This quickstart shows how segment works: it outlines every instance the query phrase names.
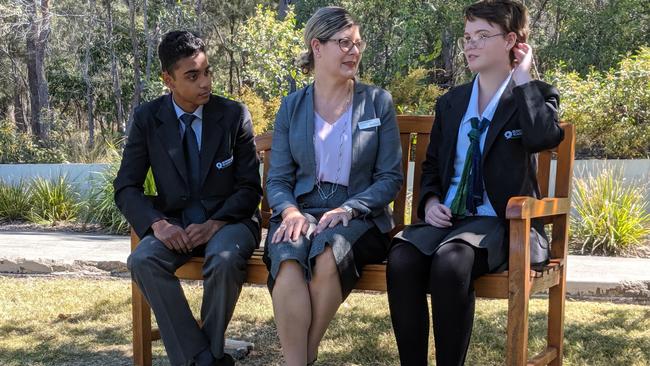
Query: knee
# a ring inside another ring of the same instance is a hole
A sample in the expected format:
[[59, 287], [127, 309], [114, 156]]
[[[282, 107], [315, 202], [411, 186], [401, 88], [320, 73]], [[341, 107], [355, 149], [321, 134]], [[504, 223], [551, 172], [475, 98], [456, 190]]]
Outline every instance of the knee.
[[127, 259], [127, 268], [132, 274], [137, 273], [144, 268], [151, 266], [153, 257], [143, 250], [139, 250], [137, 249], [131, 253]]
[[305, 283], [304, 274], [304, 270], [298, 262], [294, 260], [286, 260], [281, 263], [276, 277], [274, 281], [274, 290], [277, 288], [290, 288], [295, 286], [300, 283]]
[[315, 258], [315, 263], [313, 275], [312, 282], [317, 282], [320, 280], [330, 280], [334, 277], [338, 277], [338, 271], [335, 258], [333, 252], [332, 248], [330, 246], [326, 246], [325, 250]]
[[463, 283], [470, 278], [474, 260], [474, 253], [472, 248], [465, 244], [452, 242], [444, 245], [435, 252], [432, 259], [431, 274], [432, 279], [436, 279], [431, 283]]
[[203, 273], [204, 279], [214, 275], [235, 275], [246, 271], [246, 260], [235, 251], [223, 251], [218, 253], [206, 256], [203, 268]]
[[415, 252], [419, 250], [412, 245], [411, 243], [399, 242], [392, 246], [392, 247], [388, 254], [386, 271], [388, 277], [392, 278], [405, 277], [411, 277], [421, 265], [420, 255], [422, 254]]

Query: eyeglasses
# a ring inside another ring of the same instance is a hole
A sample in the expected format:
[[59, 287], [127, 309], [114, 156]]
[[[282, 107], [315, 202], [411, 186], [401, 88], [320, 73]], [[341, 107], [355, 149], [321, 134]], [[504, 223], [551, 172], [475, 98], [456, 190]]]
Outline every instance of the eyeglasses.
[[339, 44], [338, 45], [342, 52], [347, 53], [354, 47], [352, 46], [356, 46], [360, 53], [361, 53], [365, 50], [367, 45], [366, 41], [362, 40], [360, 40], [356, 42], [354, 42], [348, 38], [342, 38], [340, 39], [332, 39], [320, 40], [323, 42], [331, 41], [335, 41]]
[[469, 36], [465, 36], [458, 39], [458, 45], [461, 49], [465, 49], [469, 48], [472, 44], [474, 48], [480, 49], [484, 48], [486, 43], [487, 39], [492, 38], [498, 36], [502, 36], [506, 33], [498, 33], [490, 36], [483, 34], [478, 35], [477, 37], [473, 38]]

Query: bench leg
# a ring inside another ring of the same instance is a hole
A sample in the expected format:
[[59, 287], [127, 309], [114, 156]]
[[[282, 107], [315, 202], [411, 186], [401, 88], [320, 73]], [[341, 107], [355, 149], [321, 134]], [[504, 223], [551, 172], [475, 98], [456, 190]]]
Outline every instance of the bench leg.
[[507, 344], [506, 348], [507, 356], [507, 365], [512, 366], [522, 366], [527, 364], [528, 328], [528, 308], [529, 300], [528, 296], [520, 296], [524, 294], [518, 294], [518, 296], [510, 296], [508, 307], [507, 332]]
[[508, 305], [506, 361], [507, 366], [523, 366], [527, 364], [527, 356], [529, 316], [529, 300], [531, 287], [530, 276], [530, 255], [529, 244], [530, 220], [510, 220], [510, 247], [508, 281], [509, 292]]
[[557, 351], [557, 356], [549, 365], [554, 366], [558, 366], [562, 365], [563, 351], [564, 327], [564, 310], [565, 304], [566, 276], [566, 268], [564, 265], [561, 270], [559, 284], [549, 289], [548, 329], [547, 341], [548, 343], [548, 347], [554, 347]]
[[134, 365], [139, 366], [151, 366], [152, 362], [152, 339], [151, 316], [151, 310], [146, 300], [135, 282], [132, 282], [132, 306], [133, 328], [133, 351]]

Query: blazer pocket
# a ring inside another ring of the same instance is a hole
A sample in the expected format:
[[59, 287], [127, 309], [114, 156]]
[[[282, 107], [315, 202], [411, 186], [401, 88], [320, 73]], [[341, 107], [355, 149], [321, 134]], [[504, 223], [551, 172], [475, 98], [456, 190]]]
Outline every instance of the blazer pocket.
[[378, 138], [379, 134], [376, 128], [369, 128], [371, 129], [361, 130], [358, 133], [357, 143], [359, 144], [358, 148], [363, 152], [368, 151], [376, 151], [378, 144]]

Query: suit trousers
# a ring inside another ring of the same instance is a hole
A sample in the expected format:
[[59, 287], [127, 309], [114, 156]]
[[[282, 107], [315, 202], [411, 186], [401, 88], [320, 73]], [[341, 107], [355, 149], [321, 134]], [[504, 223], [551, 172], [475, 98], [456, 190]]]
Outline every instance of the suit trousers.
[[[197, 247], [192, 254], [184, 254], [170, 250], [159, 240], [152, 235], [145, 236], [127, 260], [127, 265], [134, 280], [146, 298], [156, 318], [168, 357], [172, 365], [185, 365], [191, 363], [196, 355], [208, 347], [216, 359], [220, 358], [224, 355], [225, 339], [225, 331], [231, 318], [243, 284], [246, 278], [247, 261], [251, 256], [258, 243], [249, 228], [244, 223], [233, 223], [223, 227], [205, 244], [204, 248]], [[202, 328], [197, 324], [185, 297], [179, 280], [174, 274], [176, 270], [199, 252], [205, 250], [205, 262], [203, 266], [204, 288], [201, 310]]]

